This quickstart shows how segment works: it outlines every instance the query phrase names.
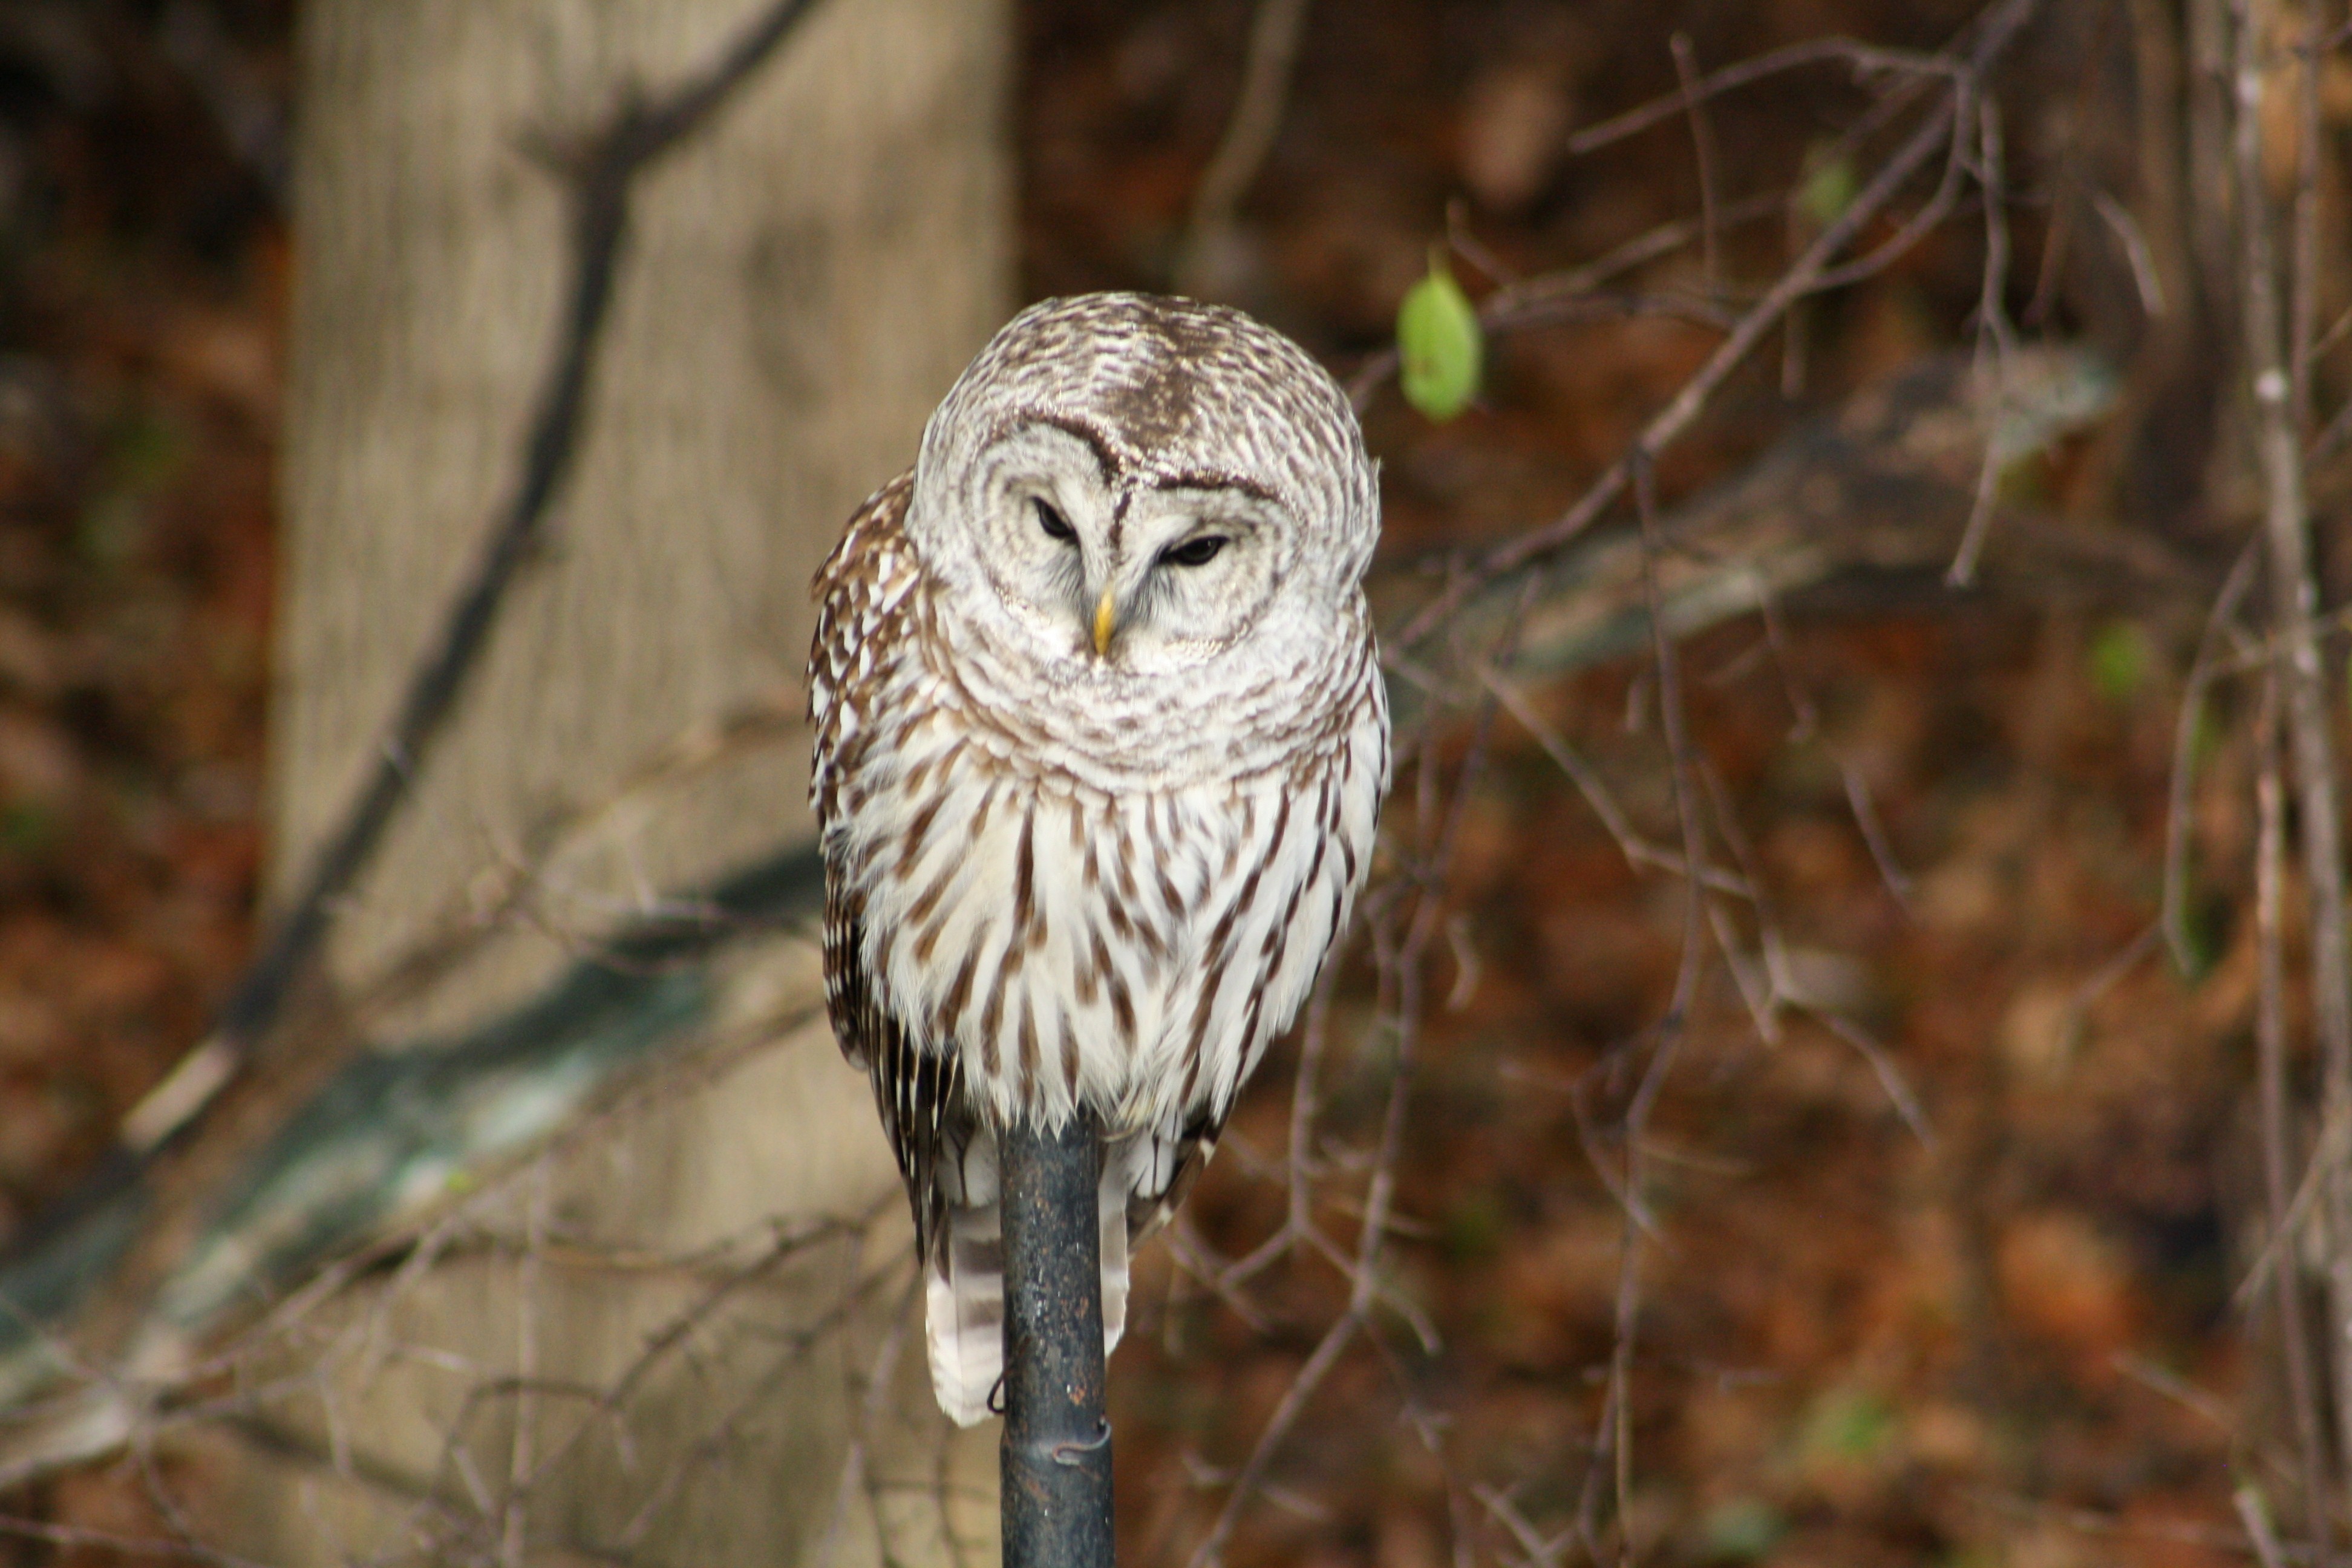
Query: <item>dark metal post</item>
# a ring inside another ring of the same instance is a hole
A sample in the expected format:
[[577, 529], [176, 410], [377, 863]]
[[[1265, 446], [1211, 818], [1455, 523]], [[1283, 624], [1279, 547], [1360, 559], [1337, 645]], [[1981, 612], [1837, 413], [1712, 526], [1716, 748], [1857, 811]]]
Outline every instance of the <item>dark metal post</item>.
[[1104, 1414], [1105, 1354], [1100, 1291], [1097, 1142], [1092, 1119], [1080, 1113], [1057, 1132], [1026, 1125], [1004, 1131], [1000, 1142], [1004, 1297], [1004, 1427], [1000, 1449], [1003, 1568], [1109, 1568], [1114, 1560], [1110, 1428]]

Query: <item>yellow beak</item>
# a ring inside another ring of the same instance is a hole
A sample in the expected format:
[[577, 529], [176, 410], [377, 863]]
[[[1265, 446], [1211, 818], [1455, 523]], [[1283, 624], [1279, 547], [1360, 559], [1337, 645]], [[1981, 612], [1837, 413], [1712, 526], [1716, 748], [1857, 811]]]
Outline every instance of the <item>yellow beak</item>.
[[1107, 657], [1117, 626], [1117, 609], [1114, 587], [1107, 586], [1100, 598], [1093, 620], [1094, 641], [1098, 656]]

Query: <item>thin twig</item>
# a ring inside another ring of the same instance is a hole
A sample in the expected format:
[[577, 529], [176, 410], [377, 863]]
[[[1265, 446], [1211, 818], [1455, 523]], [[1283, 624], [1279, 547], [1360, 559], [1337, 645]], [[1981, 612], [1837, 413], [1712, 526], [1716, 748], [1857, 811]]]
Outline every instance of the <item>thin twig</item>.
[[1795, 721], [1792, 739], [1811, 740], [1822, 747], [1838, 769], [1855, 826], [1891, 898], [1906, 916], [1913, 914], [1914, 881], [1895, 853], [1866, 778], [1843, 750], [1832, 745], [1797, 662], [1795, 647], [1784, 621], [1778, 593], [1759, 575], [1757, 605], [1766, 640]]
[[2094, 208], [2114, 234], [2124, 253], [2143, 312], [2151, 321], [2163, 319], [2167, 312], [2167, 303], [2160, 275], [2143, 230], [2129, 210], [2104, 189], [2094, 189], [2089, 195]]
[[1984, 450], [1973, 507], [1945, 583], [1955, 589], [1972, 586], [1983, 544], [1992, 519], [2004, 452], [1997, 430], [2010, 397], [2014, 342], [2004, 299], [2011, 264], [2003, 149], [1998, 104], [1989, 98], [1979, 104], [1977, 118], [1979, 143], [1977, 174], [1984, 207], [1985, 257], [1978, 315], [1978, 350], [1973, 373], [1979, 381], [1980, 405], [1984, 406]]
[[1568, 139], [1565, 149], [1572, 155], [1582, 155], [1635, 134], [1722, 93], [1803, 66], [1829, 62], [1846, 63], [1860, 77], [1896, 74], [1952, 77], [1959, 69], [1949, 56], [1887, 48], [1841, 37], [1805, 40], [1741, 61], [1699, 79], [1672, 96], [1657, 99], [1578, 132]]
[[1687, 32], [1676, 31], [1669, 40], [1693, 142], [1695, 161], [1700, 193], [1702, 234], [1702, 279], [1708, 298], [1717, 297], [1722, 286], [1719, 249], [1717, 189], [1717, 155], [1711, 121], [1706, 111], [1705, 99], [1698, 88], [1699, 78], [1694, 45]]
[[[1481, 303], [1501, 314], [1524, 311], [1540, 300], [1585, 295], [1612, 280], [1705, 237], [1707, 225], [1702, 217], [1685, 217], [1656, 226], [1580, 266], [1504, 284]], [[1790, 197], [1787, 191], [1769, 191], [1719, 205], [1713, 222], [1718, 239], [1734, 227], [1773, 216], [1784, 209]]]
[[512, 1413], [513, 1429], [509, 1444], [509, 1472], [500, 1523], [499, 1568], [522, 1568], [525, 1559], [528, 1521], [535, 1453], [537, 1412], [530, 1388], [538, 1374], [541, 1262], [548, 1219], [549, 1179], [545, 1161], [534, 1162], [526, 1201], [527, 1226], [524, 1249], [517, 1266], [517, 1321], [516, 1379], [519, 1389]]
[[2306, 461], [2315, 465], [2334, 455], [2343, 445], [2347, 437], [2352, 437], [2352, 399], [2347, 399], [2327, 424], [2307, 445], [2305, 451]]
[[165, 1538], [140, 1538], [96, 1529], [46, 1522], [11, 1515], [0, 1515], [0, 1537], [14, 1537], [57, 1546], [90, 1548], [131, 1557], [173, 1559], [214, 1564], [220, 1568], [266, 1568], [256, 1560], [203, 1544]]
[[[2284, 644], [2280, 664], [2286, 732], [2294, 763], [2309, 920], [2312, 998], [2326, 1119], [2336, 1122], [2352, 1115], [2352, 990], [2337, 780], [2326, 690], [2313, 625], [2318, 604], [2300, 440], [2293, 421], [2292, 348], [2280, 300], [2270, 209], [2262, 170], [2263, 49], [2273, 16], [2273, 0], [2231, 0], [2235, 29], [2233, 159], [2240, 222], [2242, 308], [2264, 500], [2263, 532], [2269, 545], [2271, 614]], [[2328, 1314], [2334, 1324], [2352, 1322], [2352, 1170], [2339, 1165], [2325, 1172], [2323, 1196], [2332, 1247], [2327, 1264]], [[2330, 1334], [2336, 1409], [2352, 1411], [2352, 1345], [2341, 1332]], [[2352, 1443], [2337, 1458], [2352, 1481]]]
[[[2254, 1552], [2241, 1531], [2192, 1523], [2135, 1517], [2127, 1519], [2089, 1509], [2071, 1507], [1985, 1489], [1975, 1491], [1975, 1500], [1989, 1510], [2009, 1517], [2049, 1521], [2090, 1537], [2189, 1546], [2252, 1558]], [[2308, 1563], [2309, 1553], [2285, 1547], [2280, 1552], [2283, 1563]]]
[[2193, 801], [2198, 745], [2209, 689], [2215, 678], [2218, 652], [2260, 565], [2261, 553], [2257, 542], [2250, 542], [2238, 557], [2209, 612], [2186, 679], [2176, 724], [2168, 794], [2160, 921], [2176, 970], [2184, 976], [2196, 973], [2198, 963], [2188, 915]]
[[2321, 41], [2326, 28], [2317, 5], [2313, 5], [2306, 46], [2298, 50], [2295, 100], [2297, 164], [2292, 219], [2288, 321], [2289, 420], [2299, 443], [2308, 443], [2313, 425], [2313, 370], [2318, 349], [2315, 331], [2321, 282], [2319, 187], [2323, 142], [2321, 73], [2325, 59]]
[[[1632, 824], [1599, 773], [1540, 713], [1517, 687], [1492, 669], [1481, 668], [1480, 681], [1572, 783], [1617, 846], [1629, 866], [1659, 869], [1676, 875], [1689, 875], [1689, 864], [1678, 854], [1646, 838]], [[1714, 865], [1702, 865], [1697, 872], [1705, 886], [1744, 899], [1754, 896], [1750, 881]]]
[[[851, 1499], [868, 1489], [868, 1453], [876, 1441], [891, 1393], [898, 1363], [906, 1342], [913, 1309], [922, 1289], [922, 1276], [919, 1270], [910, 1276], [905, 1291], [889, 1319], [890, 1327], [864, 1377], [863, 1395], [857, 1398], [858, 1423], [845, 1458], [833, 1510], [816, 1561], [821, 1566], [832, 1563], [848, 1526]], [[887, 1544], [888, 1530], [877, 1509], [873, 1521], [877, 1537]], [[854, 1386], [850, 1391], [856, 1396], [862, 1392]]]
[[1179, 286], [1186, 292], [1199, 292], [1212, 281], [1217, 253], [1229, 237], [1239, 202], [1255, 178], [1274, 143], [1288, 93], [1307, 8], [1307, 0], [1259, 0], [1252, 20], [1240, 90], [1222, 137], [1195, 189], [1182, 259], [1178, 270]]
[[1498, 287], [1506, 287], [1520, 281], [1519, 274], [1477, 237], [1470, 228], [1465, 202], [1457, 197], [1448, 201], [1446, 212], [1446, 244], [1453, 252], [1469, 262]]
[[[1666, 621], [1657, 572], [1659, 542], [1653, 469], [1644, 460], [1633, 475], [1661, 721], [1668, 750], [1670, 792], [1682, 836], [1685, 863], [1692, 867], [1705, 863], [1705, 840], [1696, 801], [1698, 767], [1684, 707], [1677, 649]], [[1693, 878], [1686, 881], [1681, 953], [1672, 994], [1657, 1026], [1649, 1060], [1622, 1121], [1625, 1188], [1634, 1205], [1641, 1206], [1646, 1184], [1644, 1142], [1650, 1120], [1686, 1036], [1704, 963], [1705, 888]], [[1622, 1229], [1610, 1373], [1616, 1419], [1607, 1436], [1613, 1467], [1621, 1563], [1632, 1563], [1633, 1437], [1631, 1381], [1640, 1311], [1640, 1259], [1645, 1234], [1629, 1215]]]
[[1727, 791], [1716, 769], [1703, 763], [1697, 772], [1706, 786], [1717, 832], [1755, 891], [1753, 900], [1762, 973], [1738, 949], [1732, 925], [1717, 901], [1709, 905], [1719, 948], [1766, 1044], [1777, 1044], [1780, 1037], [1778, 1014], [1786, 1007], [1815, 1021], [1854, 1051], [1875, 1076], [1890, 1103], [1925, 1150], [1933, 1152], [1937, 1145], [1925, 1110], [1900, 1068], [1879, 1042], [1859, 1025], [1804, 994], [1793, 978], [1771, 899], [1758, 858], [1737, 820]]
[[2269, 1519], [2268, 1511], [2258, 1491], [2251, 1485], [2242, 1485], [2233, 1494], [2232, 1500], [2262, 1568], [2285, 1568], [2285, 1556]]
[[2277, 731], [2277, 679], [2266, 680], [2255, 730], [2257, 826], [2254, 912], [2258, 963], [2256, 1027], [2258, 1091], [2262, 1127], [2262, 1153], [2268, 1229], [2280, 1244], [2272, 1246], [2271, 1305], [2280, 1338], [2305, 1497], [2306, 1531], [2321, 1562], [2332, 1557], [2330, 1513], [2326, 1481], [2326, 1461], [2304, 1298], [2298, 1279], [2297, 1252], [2287, 1235], [2292, 1201], [2293, 1117], [2287, 1085], [2284, 935], [2284, 808]]

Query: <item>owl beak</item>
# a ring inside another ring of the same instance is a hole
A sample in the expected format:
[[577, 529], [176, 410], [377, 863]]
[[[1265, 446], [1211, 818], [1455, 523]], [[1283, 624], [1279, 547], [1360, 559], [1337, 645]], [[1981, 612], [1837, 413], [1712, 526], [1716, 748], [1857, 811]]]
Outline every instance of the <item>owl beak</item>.
[[1118, 610], [1115, 585], [1107, 585], [1100, 597], [1093, 619], [1093, 638], [1098, 656], [1107, 657], [1117, 628]]

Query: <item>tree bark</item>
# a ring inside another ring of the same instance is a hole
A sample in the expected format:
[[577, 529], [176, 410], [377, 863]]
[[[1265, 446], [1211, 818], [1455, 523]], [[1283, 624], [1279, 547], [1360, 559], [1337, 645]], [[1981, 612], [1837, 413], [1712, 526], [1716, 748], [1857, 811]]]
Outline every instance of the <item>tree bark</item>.
[[[551, 547], [517, 587], [455, 721], [335, 932], [331, 975], [355, 986], [468, 910], [469, 889], [520, 858], [551, 812], [594, 805], [688, 724], [761, 700], [798, 710], [812, 574], [856, 501], [910, 461], [922, 418], [1010, 304], [1010, 187], [1000, 123], [1009, 31], [1001, 0], [867, 0], [822, 5], [709, 127], [642, 179], [578, 467], [553, 515]], [[905, 1237], [867, 1092], [820, 1024], [516, 1185], [515, 1234], [586, 1236], [675, 1256], [797, 1215], [887, 1212], [894, 1230], [762, 1281], [754, 1311], [711, 1323], [705, 1351], [587, 1440], [562, 1447], [582, 1409], [530, 1387], [608, 1387], [701, 1289], [688, 1278], [551, 1267], [534, 1247], [449, 1258], [343, 1310], [383, 1319], [374, 1371], [324, 1373], [316, 1434], [331, 1464], [258, 1459], [243, 1477], [261, 1556], [294, 1563], [412, 1551], [415, 1489], [491, 1516], [502, 1560], [627, 1537], [636, 1561], [705, 1564], [877, 1558], [885, 1533], [898, 1562], [938, 1556], [948, 1508], [886, 1507], [855, 1481], [898, 1463], [960, 1479], [933, 1500], [989, 1492], [988, 1443], [949, 1444], [915, 1355], [897, 1355], [908, 1301], [886, 1290], [786, 1369], [774, 1344]], [[557, 331], [567, 244], [562, 184], [533, 159], [601, 121], [631, 89], [658, 90], [713, 60], [759, 7], [743, 0], [316, 0], [301, 26], [295, 233], [299, 263], [284, 488], [285, 542], [273, 763], [275, 865], [280, 890], [350, 798], [407, 672], [423, 654], [520, 466], [519, 441]], [[378, 1028], [387, 1040], [453, 1031], [526, 995], [618, 917], [808, 833], [805, 740], [797, 736], [608, 816], [539, 879], [529, 914]], [[814, 958], [793, 942], [739, 963], [717, 1011], [740, 1020], [815, 994]], [[956, 1515], [957, 1534], [992, 1541], [993, 1517]], [[664, 1499], [652, 1478], [689, 1458], [688, 1478]], [[844, 1479], [855, 1428], [879, 1436]], [[868, 1400], [858, 1381], [880, 1366], [887, 1390]]]

